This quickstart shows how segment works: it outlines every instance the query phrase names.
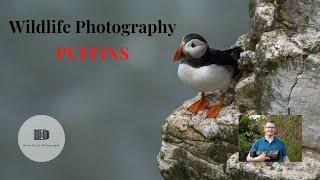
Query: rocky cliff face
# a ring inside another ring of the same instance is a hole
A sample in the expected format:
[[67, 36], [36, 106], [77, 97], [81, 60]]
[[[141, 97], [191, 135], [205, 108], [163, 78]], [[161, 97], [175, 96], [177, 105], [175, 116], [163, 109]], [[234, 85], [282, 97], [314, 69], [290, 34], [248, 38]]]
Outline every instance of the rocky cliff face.
[[[227, 101], [216, 120], [206, 119], [204, 114], [193, 115], [186, 111], [186, 107], [195, 99], [187, 101], [172, 114], [168, 118], [162, 130], [163, 142], [158, 158], [159, 168], [161, 173], [165, 179], [262, 179], [316, 179], [320, 179], [320, 127], [320, 41], [320, 1], [314, 0], [249, 0], [249, 11], [251, 20], [249, 33], [240, 37], [236, 45], [242, 45], [246, 51], [241, 54], [239, 69], [244, 73], [233, 93], [228, 93]], [[305, 148], [302, 163], [292, 163], [286, 164], [276, 163], [272, 164], [258, 163], [239, 163], [237, 159], [237, 135], [238, 117], [240, 113], [247, 114], [303, 114], [303, 144]], [[210, 97], [214, 100], [218, 94], [211, 94]]]
[[[225, 178], [229, 177], [225, 173], [225, 166], [228, 158], [237, 151], [237, 131], [238, 123], [237, 119], [239, 112], [235, 104], [230, 102], [233, 100], [229, 92], [226, 96], [226, 106], [221, 111], [216, 121], [212, 121], [212, 119], [205, 119], [206, 113], [204, 112], [193, 115], [187, 109], [192, 102], [196, 101], [199, 97], [193, 99], [186, 102], [167, 118], [166, 122], [162, 129], [162, 136], [163, 140], [161, 149], [158, 158], [159, 168], [164, 178], [172, 180], [173, 179], [181, 180], [186, 179], [210, 179]], [[213, 100], [216, 94], [208, 96]]]
[[258, 94], [256, 104], [257, 112], [263, 114], [303, 114], [303, 138], [304, 146], [320, 150], [320, 122], [319, 118], [320, 110], [320, 70], [319, 66], [320, 60], [320, 1], [289, 0], [283, 1], [278, 1], [251, 1], [250, 4], [251, 23], [249, 35], [250, 46], [254, 50], [256, 63], [255, 67], [256, 77], [256, 86]]

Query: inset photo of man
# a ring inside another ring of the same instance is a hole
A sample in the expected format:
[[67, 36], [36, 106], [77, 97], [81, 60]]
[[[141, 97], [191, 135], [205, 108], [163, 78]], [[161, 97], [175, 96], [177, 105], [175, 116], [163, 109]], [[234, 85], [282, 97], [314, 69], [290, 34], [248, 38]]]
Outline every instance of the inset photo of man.
[[301, 123], [302, 117], [299, 115], [267, 115], [269, 116], [261, 115], [242, 115], [239, 119], [239, 161], [254, 162], [301, 162], [302, 158], [302, 136]]

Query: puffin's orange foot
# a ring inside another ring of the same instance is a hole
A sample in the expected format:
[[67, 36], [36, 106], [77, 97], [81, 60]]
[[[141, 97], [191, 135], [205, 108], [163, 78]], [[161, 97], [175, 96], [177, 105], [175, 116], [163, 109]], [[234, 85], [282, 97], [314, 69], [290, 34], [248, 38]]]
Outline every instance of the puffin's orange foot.
[[207, 99], [203, 98], [201, 98], [201, 99], [191, 105], [188, 109], [188, 111], [195, 113], [199, 111], [203, 110], [207, 107], [209, 103]]
[[222, 105], [222, 103], [217, 103], [219, 104], [215, 104], [210, 107], [207, 113], [207, 116], [205, 117], [209, 118], [213, 118], [215, 119], [218, 115], [221, 109]]

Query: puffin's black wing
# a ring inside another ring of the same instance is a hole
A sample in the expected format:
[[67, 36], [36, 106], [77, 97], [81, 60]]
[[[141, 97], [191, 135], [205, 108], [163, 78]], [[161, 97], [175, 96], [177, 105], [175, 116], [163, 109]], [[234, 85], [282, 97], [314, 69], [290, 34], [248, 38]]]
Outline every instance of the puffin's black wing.
[[234, 47], [236, 48], [227, 49], [225, 50], [209, 49], [209, 53], [206, 59], [206, 65], [214, 64], [218, 65], [227, 66], [231, 66], [234, 70], [234, 76], [236, 76], [237, 75], [239, 71], [238, 66], [238, 60], [240, 57], [240, 53], [244, 51], [243, 50], [241, 47]]
[[238, 59], [240, 58], [240, 53], [244, 51], [242, 48], [243, 47], [234, 47], [234, 48], [223, 50], [221, 50], [231, 55], [233, 58]]

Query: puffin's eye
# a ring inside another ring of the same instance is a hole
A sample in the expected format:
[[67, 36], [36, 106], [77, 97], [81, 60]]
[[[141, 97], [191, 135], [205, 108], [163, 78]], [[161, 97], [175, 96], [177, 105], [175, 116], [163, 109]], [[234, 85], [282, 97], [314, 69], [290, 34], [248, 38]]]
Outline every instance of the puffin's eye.
[[192, 41], [191, 43], [191, 47], [194, 48], [195, 46], [195, 45]]

